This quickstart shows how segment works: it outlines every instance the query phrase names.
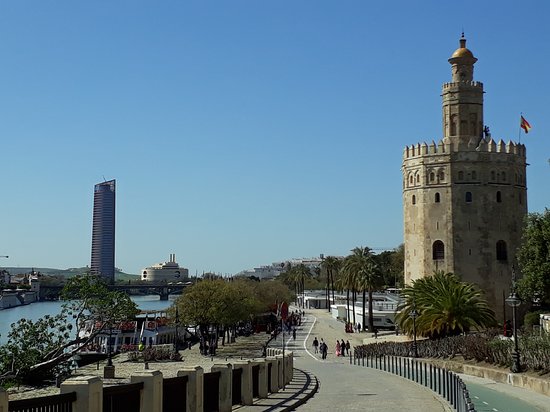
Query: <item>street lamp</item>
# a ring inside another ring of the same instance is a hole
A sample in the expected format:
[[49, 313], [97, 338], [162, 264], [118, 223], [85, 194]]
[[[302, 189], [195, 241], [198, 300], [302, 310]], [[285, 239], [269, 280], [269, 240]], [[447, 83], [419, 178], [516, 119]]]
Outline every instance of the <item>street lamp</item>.
[[111, 367], [113, 366], [112, 359], [112, 324], [110, 321], [109, 326], [109, 333], [108, 352], [108, 361], [107, 366]]
[[175, 320], [175, 353], [178, 353], [178, 345], [179, 335], [178, 331], [179, 317], [179, 313], [178, 308], [176, 305]]
[[515, 278], [514, 280], [512, 290], [509, 296], [506, 300], [506, 303], [512, 308], [513, 318], [513, 330], [514, 346], [514, 350], [512, 353], [512, 363], [511, 370], [513, 373], [517, 373], [521, 371], [520, 360], [520, 354], [518, 346], [517, 328], [516, 319], [516, 309], [521, 303], [521, 299], [517, 295], [515, 288]]
[[417, 346], [416, 323], [416, 318], [418, 317], [418, 313], [415, 306], [414, 299], [413, 302], [413, 309], [409, 314], [413, 321], [413, 357], [418, 358]]

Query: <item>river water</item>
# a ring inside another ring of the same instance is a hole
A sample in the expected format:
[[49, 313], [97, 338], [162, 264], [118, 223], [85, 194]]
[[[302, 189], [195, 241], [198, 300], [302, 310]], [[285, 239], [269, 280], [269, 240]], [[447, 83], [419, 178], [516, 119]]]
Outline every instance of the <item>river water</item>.
[[[6, 343], [8, 333], [11, 329], [11, 324], [16, 322], [23, 318], [34, 320], [34, 321], [47, 314], [55, 315], [61, 312], [63, 301], [49, 301], [47, 302], [37, 302], [8, 309], [0, 310], [0, 344]], [[146, 296], [135, 296], [131, 297], [141, 310], [164, 310], [171, 306], [177, 296], [170, 295], [168, 301], [161, 301], [159, 295], [148, 295]]]

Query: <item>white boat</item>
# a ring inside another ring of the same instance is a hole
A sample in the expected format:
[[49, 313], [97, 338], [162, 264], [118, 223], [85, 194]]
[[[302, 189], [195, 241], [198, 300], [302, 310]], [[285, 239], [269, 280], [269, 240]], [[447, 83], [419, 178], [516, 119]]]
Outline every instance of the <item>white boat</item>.
[[[92, 340], [89, 344], [78, 353], [77, 362], [80, 367], [106, 357], [110, 350], [112, 354], [138, 350], [141, 341], [146, 347], [157, 347], [161, 345], [174, 345], [176, 338], [176, 327], [174, 323], [169, 321], [164, 311], [142, 311], [135, 319], [117, 323], [109, 326], [97, 321], [88, 321], [79, 332], [80, 337], [90, 336], [99, 328], [104, 328]], [[180, 344], [185, 341], [192, 340], [193, 336], [184, 325], [178, 325], [178, 337]]]

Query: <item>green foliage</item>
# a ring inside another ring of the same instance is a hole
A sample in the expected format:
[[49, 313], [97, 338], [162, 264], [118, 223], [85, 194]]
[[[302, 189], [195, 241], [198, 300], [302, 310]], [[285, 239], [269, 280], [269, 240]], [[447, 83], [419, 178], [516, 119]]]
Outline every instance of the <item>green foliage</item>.
[[[62, 372], [68, 371], [67, 361], [106, 327], [107, 325], [134, 317], [138, 312], [137, 307], [124, 292], [110, 291], [98, 277], [90, 275], [81, 275], [68, 279], [61, 296], [67, 300], [60, 315], [53, 316], [47, 315], [35, 322], [21, 319], [17, 324], [13, 324], [8, 336], [8, 342], [0, 347], [0, 377], [2, 381], [36, 382], [53, 377]], [[97, 329], [89, 336], [82, 337], [76, 336], [76, 331], [89, 321], [99, 321], [103, 326]]]
[[0, 346], [0, 369], [3, 376], [15, 381], [25, 381], [33, 383], [52, 378], [56, 375], [67, 371], [67, 364], [58, 364], [49, 369], [32, 372], [32, 366], [43, 361], [45, 355], [54, 352], [71, 338], [72, 326], [63, 314], [52, 316], [48, 314], [36, 321], [21, 319], [16, 323], [11, 325], [11, 330], [8, 334], [7, 344]]
[[[488, 332], [448, 337], [435, 340], [421, 340], [417, 342], [417, 350], [420, 358], [435, 358], [450, 359], [460, 356], [465, 360], [473, 360], [477, 362], [485, 362], [504, 367], [510, 367], [512, 362], [512, 352], [514, 348], [514, 342], [510, 339], [503, 339], [496, 330], [489, 330]], [[521, 358], [521, 368], [535, 371], [541, 374], [550, 373], [550, 334], [545, 333], [541, 334], [523, 334], [518, 341]], [[355, 347], [354, 354], [356, 358], [380, 356], [412, 356], [412, 342], [383, 342]]]
[[402, 287], [404, 283], [404, 244], [402, 244], [392, 251], [385, 251], [377, 255], [376, 256], [383, 280], [383, 285], [386, 287]]
[[406, 288], [402, 291], [403, 302], [398, 308], [396, 320], [402, 330], [411, 335], [413, 331], [413, 320], [410, 315], [413, 310], [417, 311], [416, 326], [416, 335], [434, 338], [456, 335], [475, 329], [481, 330], [496, 325], [495, 315], [484, 298], [480, 289], [473, 284], [460, 281], [456, 275], [439, 271], [432, 276], [413, 281], [413, 285]]
[[529, 312], [525, 314], [524, 319], [523, 325], [525, 329], [530, 330], [536, 325], [540, 325], [540, 314], [547, 313], [544, 311], [537, 311], [533, 312]]
[[523, 278], [518, 281], [518, 290], [519, 294], [522, 299], [547, 306], [550, 306], [550, 210], [546, 209], [544, 213], [531, 213], [527, 215], [522, 241], [522, 246], [519, 248], [517, 256]]
[[342, 265], [340, 281], [342, 286], [353, 293], [358, 291], [363, 293], [363, 317], [362, 324], [365, 325], [365, 306], [366, 294], [368, 291], [368, 311], [369, 315], [368, 320], [369, 330], [373, 330], [373, 304], [372, 293], [382, 285], [383, 280], [377, 258], [368, 247], [357, 247], [352, 250], [352, 254], [348, 255], [344, 260]]
[[175, 303], [178, 307], [183, 318], [183, 322], [190, 325], [233, 325], [239, 321], [248, 319], [254, 311], [256, 303], [253, 296], [251, 281], [247, 281], [241, 280], [230, 282], [220, 279], [208, 279], [197, 283], [187, 289], [185, 293], [177, 299]]

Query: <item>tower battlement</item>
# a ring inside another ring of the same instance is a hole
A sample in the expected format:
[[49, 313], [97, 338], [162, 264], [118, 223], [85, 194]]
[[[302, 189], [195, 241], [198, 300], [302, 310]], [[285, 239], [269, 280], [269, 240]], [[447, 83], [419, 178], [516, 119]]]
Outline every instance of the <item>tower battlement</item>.
[[483, 88], [483, 83], [478, 81], [461, 81], [459, 82], [448, 82], [443, 84], [443, 89], [455, 88], [455, 87], [463, 85], [474, 87]]
[[[511, 141], [505, 143], [501, 138], [498, 142], [491, 138], [489, 139], [481, 139], [476, 146], [472, 145], [470, 146], [471, 151], [491, 153], [500, 153], [516, 155], [523, 158], [526, 158], [526, 150], [525, 145]], [[447, 143], [442, 139], [436, 144], [433, 140], [429, 145], [425, 142], [414, 145], [406, 146], [403, 152], [403, 159], [406, 160], [428, 155], [438, 155], [461, 151], [449, 143]]]

